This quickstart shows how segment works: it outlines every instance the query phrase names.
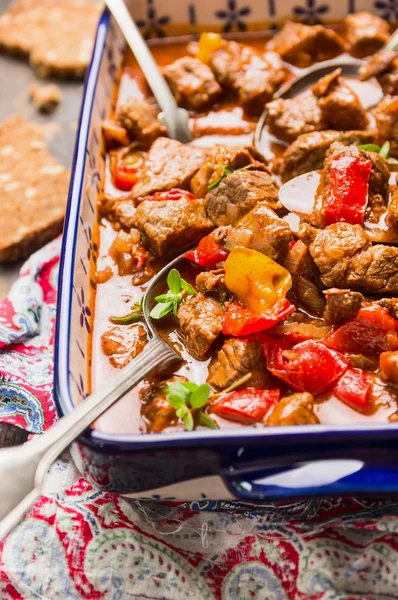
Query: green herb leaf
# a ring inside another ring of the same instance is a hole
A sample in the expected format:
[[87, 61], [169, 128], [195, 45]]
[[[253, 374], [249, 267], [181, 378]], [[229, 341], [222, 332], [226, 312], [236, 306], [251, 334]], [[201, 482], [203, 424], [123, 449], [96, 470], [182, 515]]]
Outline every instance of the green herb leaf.
[[192, 431], [194, 427], [194, 424], [193, 417], [190, 411], [189, 411], [182, 417], [181, 418], [187, 431]]
[[166, 389], [166, 393], [168, 397], [171, 395], [175, 397], [181, 397], [185, 403], [188, 399], [191, 391], [186, 385], [187, 382], [182, 382], [178, 381], [170, 384]]
[[393, 157], [389, 157], [387, 160], [388, 163], [393, 164], [398, 164], [398, 160], [397, 159]]
[[379, 155], [386, 159], [387, 159], [390, 149], [390, 142], [388, 141], [386, 141], [382, 146], [379, 151]]
[[208, 186], [209, 191], [213, 189], [226, 177], [236, 171], [242, 171], [250, 169], [254, 165], [250, 164], [249, 164], [241, 168], [237, 169], [236, 169], [231, 166], [225, 166], [223, 169], [223, 175], [218, 178], [218, 179]]
[[162, 303], [172, 301], [174, 300], [173, 295], [169, 293], [165, 294], [163, 294], [156, 297], [155, 298], [156, 301]]
[[191, 394], [189, 400], [190, 404], [194, 409], [198, 409], [203, 407], [207, 402], [209, 398], [210, 394], [210, 388], [208, 384], [202, 384], [195, 389]]
[[170, 302], [160, 303], [158, 304], [152, 309], [150, 313], [150, 317], [154, 319], [160, 319], [167, 315], [168, 314], [173, 311], [174, 302], [172, 301], [168, 301]]
[[366, 144], [358, 145], [358, 148], [367, 151], [379, 153], [380, 151], [380, 146], [376, 144], [368, 143], [370, 144]]
[[218, 425], [217, 424], [214, 420], [205, 413], [201, 412], [199, 412], [198, 420], [199, 424], [205, 427], [206, 427], [214, 429], [218, 429]]
[[208, 190], [210, 191], [219, 185], [220, 182], [224, 179], [225, 175], [222, 175], [216, 180], [208, 186]]
[[196, 291], [194, 289], [188, 282], [181, 278], [181, 286], [184, 291], [191, 295], [196, 295]]
[[127, 325], [138, 321], [142, 319], [142, 313], [138, 313], [134, 312], [123, 316], [112, 316], [109, 318], [110, 322], [114, 324]]
[[175, 295], [179, 293], [181, 290], [181, 278], [180, 274], [177, 269], [172, 269], [168, 274], [167, 279], [167, 283], [169, 287], [171, 294]]

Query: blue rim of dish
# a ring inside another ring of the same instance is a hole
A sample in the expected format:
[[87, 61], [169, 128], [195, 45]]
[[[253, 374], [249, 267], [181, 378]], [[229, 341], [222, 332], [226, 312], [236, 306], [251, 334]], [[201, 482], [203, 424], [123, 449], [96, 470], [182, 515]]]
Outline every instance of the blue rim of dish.
[[[164, 448], [188, 447], [199, 444], [203, 447], [228, 445], [239, 446], [255, 442], [260, 450], [275, 441], [291, 444], [298, 443], [310, 443], [312, 448], [316, 448], [318, 442], [325, 444], [335, 442], [338, 436], [340, 442], [362, 442], [364, 449], [369, 441], [394, 441], [398, 439], [398, 423], [375, 423], [371, 425], [341, 425], [337, 426], [325, 425], [308, 425], [265, 428], [246, 428], [219, 430], [186, 432], [167, 434], [111, 434], [93, 429], [88, 430], [78, 439], [83, 443], [105, 453], [126, 452], [133, 449], [138, 450]], [[56, 405], [60, 414], [65, 415], [72, 411], [74, 406], [70, 392], [69, 353], [73, 280], [78, 220], [85, 171], [86, 149], [92, 109], [99, 72], [110, 21], [109, 11], [105, 9], [99, 22], [91, 62], [87, 72], [72, 168], [60, 262], [55, 341], [54, 348], [54, 385]], [[307, 456], [313, 458], [313, 450]]]

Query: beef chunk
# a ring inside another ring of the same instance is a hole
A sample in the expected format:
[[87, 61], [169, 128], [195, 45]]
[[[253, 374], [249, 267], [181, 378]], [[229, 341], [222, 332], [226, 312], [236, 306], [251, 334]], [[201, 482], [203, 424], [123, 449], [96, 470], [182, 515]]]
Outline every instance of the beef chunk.
[[332, 325], [336, 325], [353, 317], [358, 311], [364, 299], [361, 293], [348, 290], [343, 290], [335, 288], [328, 289], [324, 293], [326, 297], [326, 308], [323, 316], [326, 322]]
[[398, 52], [385, 50], [380, 50], [365, 63], [359, 70], [359, 75], [362, 82], [375, 76], [385, 95], [398, 95]]
[[286, 80], [290, 73], [274, 53], [266, 52], [262, 58], [251, 48], [232, 41], [223, 43], [223, 46], [210, 55], [209, 64], [221, 86], [228, 91], [233, 91], [238, 94], [239, 100], [246, 110], [254, 114], [261, 113], [264, 103], [270, 100], [277, 89]]
[[266, 422], [267, 426], [285, 426], [315, 424], [320, 423], [314, 412], [314, 402], [311, 394], [305, 392], [303, 393], [296, 393], [291, 396], [282, 398], [276, 406]]
[[388, 207], [386, 220], [389, 226], [394, 227], [392, 228], [398, 229], [398, 184], [396, 183], [392, 192], [391, 201]]
[[269, 208], [267, 204], [261, 202], [238, 222], [235, 227], [230, 229], [225, 240], [225, 246], [229, 251], [236, 246], [243, 246], [261, 252], [277, 262], [282, 262], [285, 257], [293, 238], [289, 225], [279, 217]]
[[146, 423], [148, 433], [159, 433], [169, 427], [174, 427], [178, 425], [183, 429], [183, 425], [179, 421], [174, 409], [171, 405], [167, 398], [165, 391], [168, 386], [174, 383], [188, 381], [185, 377], [175, 376], [170, 379], [160, 382], [155, 382], [144, 387], [140, 391], [140, 398], [142, 402], [141, 411], [141, 415]]
[[261, 343], [254, 338], [241, 338], [230, 338], [225, 341], [221, 349], [212, 359], [209, 365], [209, 372], [207, 382], [213, 387], [220, 390], [226, 388], [246, 374], [251, 372], [253, 377], [245, 384], [251, 387], [266, 388], [274, 379], [266, 369], [264, 354]]
[[321, 285], [319, 271], [307, 247], [301, 240], [297, 240], [289, 249], [285, 258], [283, 265], [290, 273], [292, 278], [292, 287], [288, 293], [288, 299], [297, 306], [300, 306], [312, 314], [320, 316], [324, 313], [325, 301], [323, 296], [320, 292]]
[[379, 244], [372, 246], [369, 237], [360, 225], [355, 225], [342, 222], [328, 226], [323, 230], [315, 230], [307, 225], [300, 226], [299, 234], [304, 243], [308, 243], [310, 252], [320, 271], [322, 281], [325, 286], [345, 289], [349, 288], [366, 293], [381, 293], [394, 294], [398, 293], [398, 248]]
[[216, 270], [204, 271], [198, 274], [196, 278], [196, 285], [199, 292], [205, 295], [215, 296], [220, 302], [224, 302], [227, 300], [232, 300], [233, 294], [228, 289], [225, 284], [225, 273], [224, 269], [218, 269]]
[[318, 131], [329, 128], [324, 120], [316, 98], [311, 90], [307, 90], [293, 99], [277, 99], [266, 104], [266, 122], [272, 134], [278, 138], [288, 143], [292, 142], [300, 135], [314, 131]]
[[251, 165], [252, 170], [269, 172], [265, 164], [265, 160], [259, 152], [252, 146], [239, 148], [235, 150], [230, 149], [223, 145], [216, 145], [209, 153], [205, 161], [193, 178], [191, 182], [191, 189], [197, 198], [204, 198], [208, 191], [209, 185], [214, 184], [220, 177], [224, 176], [224, 169], [227, 168], [232, 171], [238, 169]]
[[318, 106], [321, 112], [321, 117], [328, 125], [330, 129], [344, 130], [351, 129], [364, 129], [367, 125], [369, 120], [366, 112], [363, 108], [358, 97], [341, 76], [342, 69], [339, 68], [321, 78], [312, 88], [312, 92], [318, 99]]
[[175, 61], [163, 69], [163, 73], [176, 99], [178, 105], [189, 109], [198, 111], [207, 107], [214, 103], [218, 98], [222, 91], [211, 70], [208, 66], [196, 58], [185, 56]]
[[157, 191], [163, 191], [175, 188], [188, 189], [192, 178], [205, 159], [206, 153], [203, 149], [192, 146], [185, 145], [177, 141], [162, 137], [160, 137], [152, 144], [142, 169], [142, 174], [140, 180], [134, 187], [132, 191], [132, 197], [135, 199], [149, 195]]
[[389, 351], [383, 352], [380, 356], [380, 364], [384, 378], [398, 385], [398, 351]]
[[398, 96], [393, 97], [387, 96], [377, 105], [375, 112], [376, 124], [378, 129], [381, 142], [390, 141], [390, 156], [398, 158]]
[[214, 188], [208, 193], [205, 199], [207, 215], [213, 223], [217, 226], [227, 225], [236, 223], [240, 218], [246, 214], [260, 201], [266, 202], [268, 206], [279, 211], [281, 207], [278, 197], [279, 186], [270, 175], [268, 172], [246, 170], [236, 171], [226, 177]]
[[105, 355], [109, 357], [110, 364], [117, 368], [123, 368], [142, 351], [147, 342], [147, 338], [145, 328], [141, 325], [133, 325], [127, 326], [114, 326], [101, 335], [101, 348]]
[[396, 320], [398, 320], [398, 298], [383, 298], [381, 299], [374, 302], [380, 305], [387, 309], [390, 315], [391, 316]]
[[338, 141], [345, 145], [356, 144], [354, 145], [373, 143], [377, 141], [377, 129], [364, 131], [348, 131], [342, 132], [333, 130], [317, 131], [301, 135], [287, 148], [278, 163], [277, 171], [281, 176], [283, 183], [297, 176], [310, 171], [322, 169], [327, 150], [333, 142]]
[[352, 55], [358, 58], [362, 58], [374, 54], [388, 40], [390, 33], [390, 28], [387, 22], [379, 17], [368, 12], [357, 12], [359, 13], [349, 14], [345, 19], [345, 37], [350, 46], [350, 51]]
[[196, 245], [203, 236], [210, 232], [213, 226], [210, 220], [206, 217], [204, 204], [202, 200], [181, 199], [176, 201], [157, 201], [145, 200], [136, 209], [134, 220], [135, 226], [144, 234], [147, 245], [155, 256], [163, 256], [171, 252], [175, 252]]
[[316, 62], [333, 58], [345, 50], [345, 45], [344, 40], [332, 30], [327, 29], [320, 25], [312, 26], [294, 22], [287, 22], [284, 26], [271, 40], [268, 44], [268, 48], [275, 51], [285, 60], [298, 67], [307, 67]]
[[212, 343], [222, 331], [223, 309], [221, 304], [213, 298], [207, 297], [200, 293], [198, 293], [181, 304], [178, 310], [178, 316], [180, 328], [184, 336], [187, 348], [191, 355], [196, 359], [201, 360], [206, 357]]
[[110, 145], [127, 145], [131, 142], [138, 142], [141, 147], [148, 149], [157, 137], [167, 135], [167, 130], [157, 118], [157, 110], [146, 100], [142, 98], [131, 98], [119, 108], [113, 120], [104, 121], [103, 130], [106, 142]]

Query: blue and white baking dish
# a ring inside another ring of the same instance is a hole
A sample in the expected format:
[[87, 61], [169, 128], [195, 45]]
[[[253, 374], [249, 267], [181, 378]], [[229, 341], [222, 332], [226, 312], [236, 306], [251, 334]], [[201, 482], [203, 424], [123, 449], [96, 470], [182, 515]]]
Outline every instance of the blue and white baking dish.
[[[169, 434], [135, 435], [108, 434], [93, 428], [72, 445], [72, 455], [80, 471], [91, 483], [104, 490], [137, 498], [172, 500], [197, 500], [203, 498], [264, 502], [312, 496], [374, 495], [382, 496], [398, 494], [398, 424], [375, 424], [370, 425], [346, 426], [303, 426], [259, 429], [249, 428]], [[104, 168], [104, 155], [101, 149], [101, 122], [110, 113], [115, 83], [126, 46], [117, 27], [106, 10], [99, 23], [92, 60], [87, 76], [72, 172], [61, 260], [55, 355], [55, 391], [60, 414], [66, 414], [87, 395], [87, 348], [89, 328], [91, 284], [90, 280], [91, 234], [94, 221], [96, 201]], [[335, 1], [317, 6], [315, 0], [251, 1], [250, 6], [234, 0], [194, 3], [177, 0], [156, 6], [154, 0], [134, 2], [134, 14], [147, 36], [197, 32], [201, 30], [235, 30], [272, 28], [279, 19], [290, 15], [312, 21], [322, 19], [341, 20], [348, 10], [378, 10], [381, 16], [395, 18], [391, 3], [363, 0]], [[181, 19], [188, 19], [188, 25], [180, 24]]]

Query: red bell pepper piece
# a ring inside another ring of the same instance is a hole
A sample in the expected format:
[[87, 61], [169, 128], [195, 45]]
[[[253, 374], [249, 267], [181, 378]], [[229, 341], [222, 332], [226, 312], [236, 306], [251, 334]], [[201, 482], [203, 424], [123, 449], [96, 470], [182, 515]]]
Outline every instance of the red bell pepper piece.
[[370, 305], [362, 307], [354, 317], [339, 327], [331, 331], [324, 337], [322, 341], [328, 347], [343, 353], [363, 354], [370, 353], [379, 353], [398, 349], [398, 322], [393, 319], [385, 308], [378, 305]]
[[255, 422], [261, 422], [267, 417], [278, 402], [280, 397], [280, 393], [279, 389], [264, 389], [248, 388], [230, 392], [223, 395], [212, 407], [212, 412], [223, 418], [233, 421], [245, 424], [251, 424]]
[[115, 187], [123, 191], [130, 191], [137, 182], [138, 180], [139, 169], [130, 165], [126, 163], [120, 158], [116, 163], [113, 172], [113, 180]]
[[326, 226], [341, 221], [345, 221], [352, 224], [363, 224], [368, 198], [368, 183], [372, 165], [371, 161], [362, 156], [355, 157], [351, 156], [341, 155], [333, 158], [331, 164], [329, 174], [329, 186], [324, 198], [324, 217]]
[[264, 347], [268, 370], [296, 391], [317, 394], [322, 392], [338, 379], [345, 371], [348, 365], [343, 356], [327, 347], [322, 343], [311, 340], [305, 341], [293, 346], [286, 340], [277, 340], [273, 338], [269, 338], [264, 341]]
[[244, 307], [238, 302], [229, 303], [226, 311], [223, 317], [223, 334], [237, 337], [244, 336], [259, 332], [270, 328], [296, 310], [296, 307], [290, 303], [287, 299], [281, 299], [275, 303], [272, 308], [260, 314], [257, 314]]
[[348, 368], [335, 385], [332, 391], [335, 397], [353, 409], [361, 413], [365, 413], [369, 412], [371, 397], [371, 393], [373, 382], [372, 375], [361, 369]]
[[173, 188], [166, 191], [161, 191], [155, 192], [151, 195], [145, 198], [149, 200], [162, 201], [175, 201], [180, 200], [183, 198], [191, 200], [195, 199], [195, 195], [188, 191], [178, 188]]
[[196, 249], [190, 251], [185, 254], [185, 257], [189, 260], [200, 266], [210, 269], [215, 268], [218, 263], [225, 261], [228, 256], [228, 252], [223, 247], [220, 243], [216, 242], [213, 235], [211, 234], [201, 239]]

